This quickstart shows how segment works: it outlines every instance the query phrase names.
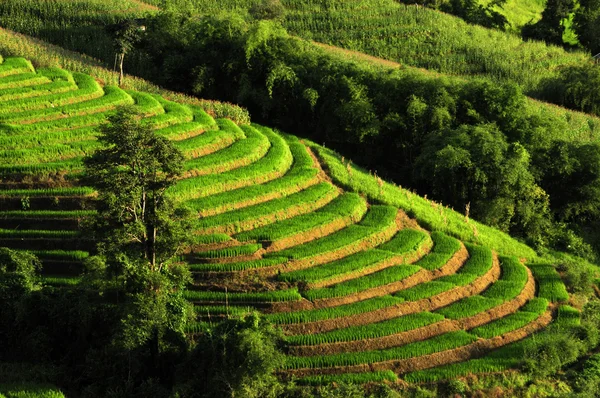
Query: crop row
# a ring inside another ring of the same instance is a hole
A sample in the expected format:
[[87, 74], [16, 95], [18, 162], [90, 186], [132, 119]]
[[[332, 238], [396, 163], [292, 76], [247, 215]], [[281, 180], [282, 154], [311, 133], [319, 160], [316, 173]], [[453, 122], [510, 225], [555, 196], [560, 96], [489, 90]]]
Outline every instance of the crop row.
[[386, 295], [388, 296], [377, 297], [350, 304], [343, 305], [335, 307], [312, 310], [308, 310], [292, 312], [286, 312], [264, 315], [267, 319], [276, 324], [296, 324], [319, 321], [329, 319], [336, 319], [364, 313], [370, 312], [400, 304], [406, 300], [397, 297]]
[[52, 276], [44, 275], [41, 279], [42, 284], [50, 286], [59, 287], [76, 286], [81, 282], [81, 278], [75, 277], [56, 276]]
[[0, 64], [0, 78], [5, 78], [5, 77], [22, 73], [35, 72], [34, 68], [30, 61], [20, 57], [11, 57], [4, 59], [2, 64]]
[[153, 129], [161, 129], [176, 124], [186, 122], [192, 122], [194, 118], [192, 110], [185, 105], [164, 99], [164, 98], [156, 94], [152, 94], [152, 97], [161, 105], [165, 112], [160, 113], [144, 119], [142, 120]]
[[0, 238], [6, 239], [7, 238], [13, 239], [22, 238], [65, 238], [75, 238], [80, 236], [80, 231], [58, 230], [12, 230], [0, 229]]
[[386, 361], [406, 359], [426, 355], [467, 345], [477, 340], [477, 337], [464, 331], [456, 331], [437, 336], [427, 340], [420, 341], [389, 349], [338, 354], [307, 357], [303, 357], [287, 356], [284, 368], [289, 369], [316, 368], [344, 366], [349, 366], [361, 364], [369, 364]]
[[[29, 135], [70, 130], [81, 128], [95, 127], [105, 122], [107, 116], [106, 112], [113, 108], [105, 108], [95, 113], [91, 112], [88, 114], [72, 114], [65, 118], [56, 117], [49, 120], [39, 119], [35, 123], [12, 125], [6, 125], [3, 134], [7, 136], [16, 136], [25, 137]], [[112, 97], [115, 97], [114, 91], [120, 96], [127, 93], [121, 91], [115, 90], [110, 86], [105, 86], [105, 96], [111, 93]], [[103, 98], [90, 101], [96, 103]], [[132, 97], [127, 95], [128, 99]]]
[[293, 282], [298, 282], [313, 283], [337, 276], [351, 273], [368, 268], [394, 256], [391, 252], [375, 249], [362, 251], [335, 261], [318, 266], [290, 272], [282, 273], [277, 278], [282, 281]]
[[564, 284], [555, 268], [551, 265], [543, 264], [528, 264], [528, 265], [532, 272], [538, 285], [538, 296], [545, 298], [552, 302], [564, 302], [568, 301], [569, 297], [568, 293]]
[[201, 245], [226, 242], [232, 240], [230, 236], [226, 234], [202, 234], [200, 235], [194, 235], [191, 237], [192, 241], [191, 243], [195, 245]]
[[[195, 224], [198, 229], [213, 229], [220, 226], [222, 227], [229, 226], [228, 230], [239, 232], [244, 229], [251, 229], [280, 220], [292, 217], [299, 212], [306, 213], [313, 211], [329, 202], [338, 195], [337, 189], [329, 183], [321, 183], [311, 186], [304, 190], [286, 197], [247, 207], [218, 215], [202, 218]], [[298, 208], [294, 212], [293, 208]], [[271, 219], [275, 216], [275, 220]]]
[[97, 141], [94, 139], [87, 141], [78, 141], [67, 144], [58, 144], [43, 146], [36, 148], [9, 150], [0, 150], [0, 162], [15, 166], [33, 164], [37, 164], [52, 161], [63, 160], [78, 157], [82, 157], [91, 153], [97, 148]]
[[293, 259], [300, 259], [312, 257], [343, 247], [366, 238], [370, 235], [389, 226], [395, 222], [397, 212], [396, 208], [388, 206], [372, 206], [363, 220], [358, 224], [347, 227], [335, 233], [299, 246], [277, 252], [276, 256], [284, 256]]
[[404, 254], [416, 251], [423, 247], [424, 243], [430, 240], [430, 235], [422, 231], [408, 228], [405, 228], [397, 232], [397, 233], [394, 237], [387, 242], [377, 247], [380, 250], [388, 251], [397, 254]]
[[10, 100], [0, 103], [0, 120], [5, 121], [15, 121], [14, 116], [20, 115], [20, 113], [30, 112], [47, 108], [54, 108], [89, 100], [102, 96], [104, 93], [101, 86], [89, 75], [74, 72], [73, 77], [78, 89], [71, 91], [58, 93], [54, 93], [31, 98]]
[[63, 131], [53, 131], [33, 134], [21, 135], [4, 135], [0, 133], [0, 146], [5, 150], [34, 148], [42, 145], [63, 144], [67, 144], [74, 141], [91, 140], [97, 135], [95, 127], [86, 127]]
[[31, 250], [30, 252], [35, 255], [44, 260], [60, 261], [69, 262], [78, 262], [84, 260], [90, 256], [89, 252], [85, 251], [75, 250], [70, 251], [68, 250]]
[[280, 274], [277, 279], [284, 281], [312, 283], [321, 282], [331, 278], [366, 270], [398, 254], [406, 254], [419, 250], [429, 237], [425, 232], [409, 229], [402, 229], [389, 241], [379, 246], [375, 249], [371, 249], [360, 252], [329, 263], [307, 269], [294, 271]]
[[470, 317], [484, 311], [488, 310], [516, 297], [522, 292], [528, 279], [527, 269], [515, 257], [501, 257], [502, 270], [502, 274], [500, 279], [479, 295], [467, 297], [455, 302], [450, 305], [436, 311], [450, 319], [460, 319]]
[[[39, 175], [63, 172], [73, 172], [81, 170], [83, 168], [80, 156], [60, 161], [43, 163], [38, 163], [19, 165], [0, 165], [0, 175], [6, 176], [11, 175]], [[71, 177], [73, 173], [70, 173], [66, 176]], [[0, 195], [4, 195], [4, 192], [0, 192]]]
[[581, 322], [581, 314], [579, 310], [570, 306], [566, 305], [562, 305], [558, 308], [557, 315], [557, 321], [562, 327], [566, 327], [579, 326]]
[[0, 78], [0, 89], [5, 89], [23, 87], [32, 86], [49, 83], [51, 81], [46, 76], [42, 76], [36, 73], [30, 72], [16, 74], [3, 77]]
[[117, 87], [107, 85], [104, 89], [104, 96], [99, 96], [91, 95], [88, 99], [80, 98], [81, 102], [60, 106], [34, 110], [11, 114], [5, 118], [0, 117], [0, 122], [17, 123], [32, 123], [70, 117], [75, 116], [101, 112], [114, 108], [119, 105], [132, 104], [133, 100], [126, 92]]
[[247, 306], [237, 306], [239, 305], [231, 306], [221, 306], [217, 305], [213, 306], [207, 306], [197, 305], [192, 308], [197, 318], [206, 318], [210, 319], [211, 316], [221, 316], [225, 315], [230, 316], [241, 316], [250, 312], [254, 311], [254, 308]]
[[[204, 215], [212, 215], [250, 205], [264, 202], [268, 200], [286, 196], [299, 191], [311, 185], [315, 179], [317, 172], [305, 147], [298, 143], [291, 143], [289, 147], [293, 160], [293, 164], [287, 173], [280, 178], [262, 184], [246, 187], [201, 198], [188, 201], [187, 205], [197, 210]], [[306, 160], [310, 163], [305, 167]], [[242, 130], [238, 128], [241, 134], [243, 134]]]
[[244, 131], [247, 139], [241, 139], [237, 141], [230, 146], [208, 155], [186, 161], [185, 166], [186, 170], [193, 170], [194, 175], [201, 175], [223, 173], [241, 167], [248, 165], [264, 157], [269, 150], [271, 144], [268, 138], [249, 126], [244, 126]]
[[467, 244], [467, 248], [469, 252], [469, 258], [461, 268], [455, 274], [442, 277], [435, 280], [429, 281], [395, 293], [396, 296], [403, 298], [408, 301], [416, 301], [430, 297], [452, 289], [458, 286], [464, 286], [470, 284], [477, 278], [485, 274], [492, 266], [493, 257], [490, 249], [485, 247]]
[[91, 210], [77, 210], [73, 211], [51, 210], [13, 210], [11, 211], [0, 211], [0, 219], [73, 219], [87, 217], [95, 215], [97, 211]]
[[[216, 130], [210, 130], [183, 140], [173, 142], [175, 146], [182, 151], [186, 158], [191, 159], [206, 155], [215, 152], [222, 150], [228, 147], [238, 140], [245, 138], [245, 135], [241, 129], [234, 129], [223, 128]], [[174, 134], [188, 133], [190, 128], [196, 129], [199, 125], [196, 123], [185, 123], [172, 126], [167, 129], [172, 129], [171, 133]]]
[[178, 182], [175, 186], [170, 188], [168, 193], [180, 200], [187, 200], [206, 196], [252, 185], [272, 180], [279, 177], [290, 168], [293, 161], [291, 153], [286, 143], [280, 136], [265, 128], [258, 128], [262, 134], [267, 136], [272, 145], [269, 151], [264, 157], [250, 165], [219, 174], [215, 174], [185, 179]]
[[262, 184], [210, 196], [187, 202], [187, 205], [194, 209], [199, 211], [201, 215], [213, 215], [240, 208], [265, 202], [270, 199], [278, 199], [296, 193], [313, 185], [315, 181], [316, 169], [310, 169], [288, 173], [284, 177]]
[[357, 194], [349, 193], [344, 193], [325, 206], [314, 212], [295, 217], [235, 235], [236, 239], [243, 241], [251, 240], [268, 241], [275, 241], [323, 226], [336, 220], [340, 220], [347, 219], [348, 223], [357, 221], [361, 219], [367, 211], [367, 206], [366, 201]]
[[541, 308], [541, 311], [531, 312], [527, 311], [527, 308], [523, 308], [516, 312], [506, 316], [470, 330], [470, 333], [474, 334], [479, 337], [488, 339], [521, 328], [537, 319], [546, 309], [546, 307], [541, 305], [549, 303], [544, 299], [533, 299], [540, 301], [540, 304], [536, 304], [529, 308], [539, 307], [535, 309]]
[[284, 257], [272, 257], [268, 258], [241, 262], [237, 262], [221, 264], [212, 264], [208, 263], [204, 264], [189, 264], [188, 266], [191, 271], [204, 272], [232, 272], [249, 270], [273, 266], [285, 263], [288, 259]]
[[286, 337], [286, 342], [290, 345], [300, 346], [307, 345], [315, 345], [364, 340], [378, 338], [416, 329], [422, 327], [439, 322], [445, 319], [443, 315], [429, 312], [421, 312], [402, 316], [381, 322], [364, 325], [348, 327], [328, 332], [315, 334], [305, 334], [290, 336]]
[[233, 246], [215, 250], [211, 250], [202, 252], [195, 253], [195, 257], [200, 258], [209, 258], [214, 259], [230, 257], [245, 256], [252, 255], [262, 248], [262, 244], [246, 244], [248, 245]]
[[95, 191], [89, 187], [71, 187], [67, 188], [24, 189], [13, 189], [0, 191], [0, 197], [54, 197], [77, 196], [85, 196], [92, 195]]
[[440, 268], [448, 262], [452, 257], [461, 247], [460, 242], [456, 239], [449, 236], [439, 231], [435, 231], [430, 234], [434, 244], [432, 251], [426, 256], [419, 260], [416, 264], [417, 265], [424, 269], [432, 271]]
[[415, 265], [399, 265], [390, 267], [375, 273], [340, 283], [330, 287], [310, 290], [303, 292], [303, 296], [310, 300], [315, 300], [346, 296], [400, 281], [418, 272], [421, 268]]
[[403, 380], [410, 383], [431, 383], [443, 380], [450, 380], [465, 375], [481, 373], [492, 373], [501, 372], [511, 368], [515, 368], [519, 364], [520, 360], [516, 358], [487, 358], [473, 359], [430, 369], [411, 372], [404, 375]]
[[188, 290], [190, 289], [184, 291], [184, 296], [187, 300], [199, 302], [209, 302], [256, 303], [262, 303], [279, 302], [300, 300], [301, 296], [296, 289], [281, 290], [265, 292], [251, 293], [238, 293], [224, 292], [204, 291]]
[[50, 94], [64, 93], [78, 88], [70, 82], [61, 80], [48, 83], [40, 85], [0, 90], [0, 102], [8, 101], [20, 99], [23, 99]]

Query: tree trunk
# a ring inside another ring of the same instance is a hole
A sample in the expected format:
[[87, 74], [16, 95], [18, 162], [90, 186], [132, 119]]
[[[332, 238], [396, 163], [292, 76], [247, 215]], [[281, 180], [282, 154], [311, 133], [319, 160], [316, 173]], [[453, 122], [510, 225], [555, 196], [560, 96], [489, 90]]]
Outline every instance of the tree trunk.
[[119, 88], [122, 84], [123, 79], [124, 75], [123, 70], [123, 65], [125, 53], [121, 53], [120, 56], [119, 66], [120, 70], [119, 78], [118, 82]]

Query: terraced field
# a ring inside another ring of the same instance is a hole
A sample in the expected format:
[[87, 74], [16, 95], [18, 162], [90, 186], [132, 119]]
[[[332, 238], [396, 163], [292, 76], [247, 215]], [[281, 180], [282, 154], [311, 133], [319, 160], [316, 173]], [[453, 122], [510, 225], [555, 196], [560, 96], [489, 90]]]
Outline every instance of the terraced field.
[[239, 126], [227, 119], [214, 119], [199, 107], [175, 103], [156, 96], [99, 84], [87, 75], [56, 69], [34, 69], [26, 59], [6, 58], [0, 66], [0, 246], [32, 251], [43, 260], [45, 284], [67, 287], [78, 283], [82, 262], [94, 249], [94, 243], [81, 232], [81, 221], [94, 213], [94, 191], [77, 183], [82, 169], [81, 158], [96, 149], [96, 129], [119, 104], [135, 104], [158, 134], [170, 138], [186, 157], [186, 174], [168, 193], [198, 211], [195, 245], [182, 257], [195, 276], [184, 296], [196, 305], [197, 323], [189, 326], [189, 333], [200, 332], [205, 324], [227, 316], [236, 316], [257, 308], [285, 331], [288, 355], [280, 374], [285, 377], [293, 375], [308, 383], [350, 379], [357, 381], [396, 379], [399, 374], [412, 381], [434, 379], [437, 366], [462, 363], [451, 372], [501, 370], [515, 365], [510, 348], [485, 362], [487, 353], [539, 331], [553, 321], [553, 313], [570, 313], [568, 307], [559, 307], [569, 296], [552, 265], [528, 265], [516, 257], [503, 256], [486, 247], [461, 241], [440, 231], [427, 231], [401, 209], [373, 201], [335, 185], [319, 147], [255, 124]]

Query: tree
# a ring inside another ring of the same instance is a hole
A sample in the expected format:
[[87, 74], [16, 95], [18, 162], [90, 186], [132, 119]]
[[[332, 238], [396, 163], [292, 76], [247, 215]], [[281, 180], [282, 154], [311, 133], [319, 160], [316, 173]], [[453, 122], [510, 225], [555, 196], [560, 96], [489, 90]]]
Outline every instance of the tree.
[[575, 12], [574, 23], [574, 28], [578, 36], [580, 43], [592, 52], [593, 55], [600, 53], [600, 0], [579, 0], [580, 8]]
[[13, 300], [38, 288], [37, 272], [41, 271], [41, 263], [36, 256], [28, 252], [15, 251], [1, 246], [0, 251], [0, 300]]
[[281, 332], [277, 330], [255, 311], [240, 319], [226, 319], [198, 336], [197, 345], [188, 358], [188, 363], [184, 363], [179, 372], [180, 381], [178, 389], [181, 396], [192, 397], [271, 398], [281, 396], [282, 386], [274, 373], [283, 363], [283, 356], [276, 346], [282, 339]]
[[563, 34], [565, 30], [564, 21], [569, 18], [570, 14], [574, 11], [575, 5], [574, 0], [548, 0], [545, 8], [542, 14], [541, 20], [534, 24], [529, 24], [523, 27], [522, 32], [523, 39], [531, 39], [540, 40], [559, 45], [563, 45]]
[[133, 106], [123, 106], [108, 118], [108, 123], [101, 126], [98, 139], [103, 147], [84, 160], [86, 183], [98, 190], [97, 216], [90, 224], [97, 239], [100, 257], [87, 261], [88, 277], [84, 278], [87, 285], [125, 293], [117, 299], [121, 302], [120, 326], [113, 336], [110, 348], [126, 357], [124, 367], [120, 370], [128, 388], [137, 388], [140, 380], [149, 375], [162, 382], [172, 377], [172, 360], [186, 351], [184, 327], [191, 314], [191, 305], [182, 298], [181, 289], [192, 280], [186, 265], [171, 261], [188, 243], [190, 213], [185, 208], [178, 208], [167, 194], [168, 188], [175, 184], [183, 169], [183, 155], [170, 141], [155, 134]]
[[130, 20], [124, 20], [119, 23], [108, 26], [109, 33], [111, 33], [113, 37], [113, 45], [117, 54], [116, 55], [115, 63], [118, 62], [120, 71], [118, 83], [120, 87], [122, 83], [124, 74], [123, 69], [124, 59], [125, 55], [133, 49], [136, 43], [140, 41], [142, 37], [142, 32], [146, 29], [142, 26], [141, 26], [134, 20], [128, 19]]
[[130, 260], [142, 260], [148, 263], [150, 271], [161, 271], [170, 258], [179, 253], [185, 243], [185, 232], [180, 224], [188, 218], [185, 210], [176, 208], [171, 200], [166, 194], [167, 189], [175, 183], [183, 168], [183, 154], [163, 137], [155, 135], [149, 126], [143, 123], [140, 116], [132, 106], [119, 107], [117, 112], [110, 116], [107, 123], [100, 128], [101, 133], [98, 139], [104, 147], [85, 159], [84, 163], [87, 183], [99, 191], [99, 212], [93, 227], [101, 240], [100, 251], [110, 261], [126, 256]]

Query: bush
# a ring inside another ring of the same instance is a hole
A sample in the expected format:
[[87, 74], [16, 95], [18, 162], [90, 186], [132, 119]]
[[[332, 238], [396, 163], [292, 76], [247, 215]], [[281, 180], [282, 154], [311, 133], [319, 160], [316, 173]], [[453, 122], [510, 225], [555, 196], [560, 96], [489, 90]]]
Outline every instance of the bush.
[[250, 15], [256, 19], [279, 20], [283, 19], [285, 15], [285, 7], [281, 4], [280, 0], [260, 0], [260, 2], [253, 4], [249, 10]]

